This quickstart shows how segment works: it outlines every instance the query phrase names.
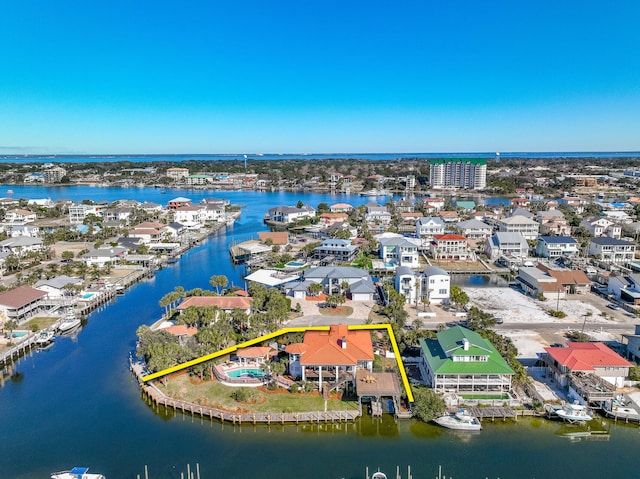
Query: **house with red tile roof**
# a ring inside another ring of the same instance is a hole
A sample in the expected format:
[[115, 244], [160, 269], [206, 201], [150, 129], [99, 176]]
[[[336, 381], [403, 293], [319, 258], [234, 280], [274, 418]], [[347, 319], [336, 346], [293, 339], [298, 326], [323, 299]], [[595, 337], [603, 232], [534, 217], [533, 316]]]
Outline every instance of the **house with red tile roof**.
[[251, 314], [251, 297], [235, 296], [190, 296], [177, 306], [178, 311], [185, 311], [189, 306], [202, 307], [216, 307], [225, 312], [231, 312], [235, 309], [241, 309], [247, 314]]
[[0, 323], [3, 324], [7, 321], [14, 320], [19, 324], [45, 309], [43, 301], [49, 293], [27, 286], [20, 286], [11, 290], [0, 293]]
[[551, 347], [545, 348], [546, 353], [542, 357], [543, 361], [547, 364], [555, 380], [562, 386], [570, 386], [576, 382], [571, 380], [572, 375], [581, 374], [594, 375], [615, 387], [622, 387], [632, 364], [601, 342], [568, 342], [566, 347]]
[[372, 373], [374, 355], [371, 340], [370, 332], [365, 330], [349, 330], [346, 324], [331, 325], [329, 331], [306, 331], [303, 342], [289, 345], [286, 350], [290, 356], [290, 371], [292, 375], [299, 371], [299, 376], [304, 380], [317, 381], [319, 390], [323, 390], [323, 384], [328, 383], [330, 389], [343, 381], [354, 383], [357, 369], [365, 369]]
[[435, 259], [447, 259], [464, 260], [468, 259], [471, 254], [466, 237], [458, 234], [443, 234], [439, 235], [434, 235], [430, 250]]

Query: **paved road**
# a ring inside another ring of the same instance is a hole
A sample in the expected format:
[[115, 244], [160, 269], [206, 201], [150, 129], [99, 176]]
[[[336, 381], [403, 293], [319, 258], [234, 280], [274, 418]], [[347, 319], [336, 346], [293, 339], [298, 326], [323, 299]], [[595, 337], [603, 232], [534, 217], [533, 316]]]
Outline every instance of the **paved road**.
[[[574, 330], [578, 329], [582, 330], [582, 323], [562, 323], [558, 322], [540, 323], [520, 323], [506, 323], [498, 325], [495, 325], [493, 329], [500, 330], [512, 330], [516, 329], [523, 330], [537, 330], [548, 329], [563, 330], [570, 329]], [[589, 323], [588, 320], [585, 326], [585, 331], [592, 330], [627, 330], [631, 332], [635, 331], [635, 324], [631, 323], [616, 323], [612, 322], [608, 323]]]

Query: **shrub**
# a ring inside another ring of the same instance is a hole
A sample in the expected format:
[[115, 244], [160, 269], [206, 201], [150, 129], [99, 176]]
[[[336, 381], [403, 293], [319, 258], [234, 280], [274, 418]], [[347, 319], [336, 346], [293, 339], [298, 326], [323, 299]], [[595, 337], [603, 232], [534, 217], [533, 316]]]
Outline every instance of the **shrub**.
[[290, 388], [290, 392], [295, 394], [296, 393], [298, 392], [299, 388], [298, 384], [296, 383], [294, 383]]
[[240, 387], [235, 390], [231, 393], [231, 397], [235, 400], [239, 402], [247, 402], [254, 398], [256, 392], [250, 388], [244, 387]]

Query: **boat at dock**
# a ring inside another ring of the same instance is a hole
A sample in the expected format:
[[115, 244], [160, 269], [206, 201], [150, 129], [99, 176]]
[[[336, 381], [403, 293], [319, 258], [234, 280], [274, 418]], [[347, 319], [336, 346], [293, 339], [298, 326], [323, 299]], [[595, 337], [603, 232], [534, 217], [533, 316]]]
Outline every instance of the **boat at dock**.
[[383, 196], [387, 196], [388, 194], [389, 193], [385, 190], [372, 189], [364, 191], [363, 191], [359, 193], [360, 196], [369, 197]]
[[479, 420], [475, 417], [469, 414], [467, 410], [461, 409], [453, 413], [452, 413], [439, 417], [433, 420], [439, 425], [451, 429], [459, 430], [476, 431], [481, 430], [482, 426]]
[[80, 318], [78, 318], [74, 315], [67, 315], [63, 320], [57, 327], [58, 331], [62, 334], [73, 331], [80, 326], [81, 322]]
[[46, 329], [37, 333], [36, 337], [35, 342], [38, 346], [43, 347], [48, 345], [55, 340], [54, 331]]
[[587, 406], [582, 405], [575, 403], [570, 404], [568, 403], [558, 407], [546, 408], [552, 417], [553, 414], [559, 418], [570, 423], [591, 421], [593, 419], [593, 415]]
[[68, 471], [64, 471], [52, 473], [50, 477], [52, 479], [107, 479], [104, 475], [97, 473], [88, 473], [89, 467], [75, 467]]

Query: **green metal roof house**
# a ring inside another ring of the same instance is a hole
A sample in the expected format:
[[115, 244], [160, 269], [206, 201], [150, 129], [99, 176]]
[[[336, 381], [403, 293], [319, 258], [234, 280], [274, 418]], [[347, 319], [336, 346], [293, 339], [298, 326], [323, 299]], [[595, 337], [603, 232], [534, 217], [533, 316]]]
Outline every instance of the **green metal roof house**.
[[457, 326], [437, 333], [437, 339], [420, 339], [422, 363], [427, 381], [437, 392], [453, 392], [461, 394], [503, 395], [511, 390], [511, 382], [514, 372], [490, 342], [482, 337], [477, 333], [463, 327]]

